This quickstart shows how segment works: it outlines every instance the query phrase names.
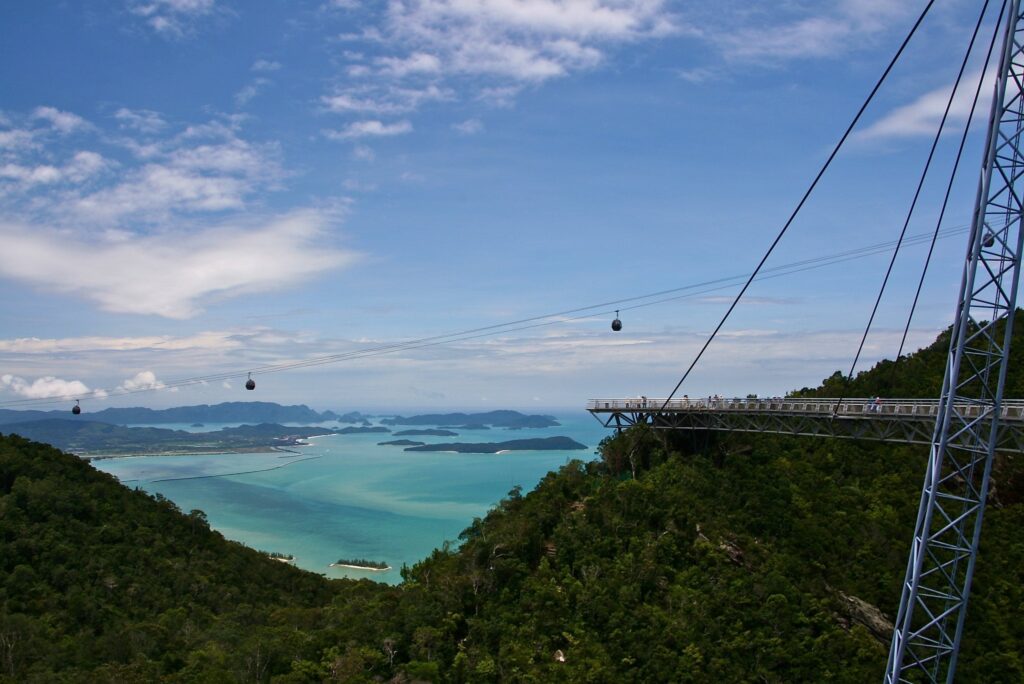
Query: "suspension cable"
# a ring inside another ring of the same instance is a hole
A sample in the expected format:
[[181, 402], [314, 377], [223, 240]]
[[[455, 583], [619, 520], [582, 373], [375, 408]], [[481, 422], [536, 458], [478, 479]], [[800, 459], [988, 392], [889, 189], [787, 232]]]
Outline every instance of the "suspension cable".
[[[977, 85], [971, 107], [959, 145], [956, 157], [936, 224], [936, 235], [943, 219], [950, 199], [952, 189], [959, 167], [980, 97], [985, 78], [999, 33], [999, 21], [997, 23]], [[902, 356], [912, 320], [916, 310], [935, 246], [935, 239], [933, 239], [929, 248], [906, 323], [897, 355], [893, 367], [893, 374]], [[1003, 10], [1007, 2], [1004, 0]], [[1000, 16], [1005, 12], [1001, 9]]]
[[675, 387], [665, 400], [661, 408], [663, 410], [679, 390], [725, 323], [753, 281], [788, 230], [860, 120], [863, 114], [887, 78], [934, 4], [934, 0], [929, 0], [896, 52], [825, 161], [785, 223], [742, 288]]
[[[899, 237], [883, 279], [845, 382], [833, 409], [833, 418], [837, 415], [855, 371], [885, 292], [906, 233], [915, 211], [934, 158], [938, 146], [945, 129], [946, 123], [962, 79], [973, 52], [975, 43], [989, 6], [989, 0], [985, 0], [973, 31], [930, 148], [902, 227]], [[998, 33], [999, 22], [997, 22], [993, 37]], [[981, 78], [985, 78], [983, 70]]]

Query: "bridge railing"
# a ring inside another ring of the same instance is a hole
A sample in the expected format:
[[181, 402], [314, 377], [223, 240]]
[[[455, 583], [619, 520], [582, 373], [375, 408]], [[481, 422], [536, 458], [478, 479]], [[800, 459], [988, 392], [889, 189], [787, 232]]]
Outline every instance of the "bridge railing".
[[[873, 398], [846, 398], [841, 401], [837, 398], [720, 398], [715, 397], [672, 399], [666, 404], [665, 399], [637, 397], [608, 399], [593, 399], [588, 402], [587, 410], [599, 412], [629, 411], [652, 412], [662, 410], [674, 412], [704, 411], [727, 412], [768, 412], [790, 414], [831, 414], [835, 412], [837, 416], [875, 418], [887, 416], [906, 418], [922, 418], [935, 417], [938, 412], [938, 400], [927, 399]], [[1024, 420], [1024, 400], [1009, 400], [1003, 402], [1000, 419], [1017, 421]], [[962, 413], [969, 417], [979, 416], [984, 406], [965, 404], [959, 408]]]

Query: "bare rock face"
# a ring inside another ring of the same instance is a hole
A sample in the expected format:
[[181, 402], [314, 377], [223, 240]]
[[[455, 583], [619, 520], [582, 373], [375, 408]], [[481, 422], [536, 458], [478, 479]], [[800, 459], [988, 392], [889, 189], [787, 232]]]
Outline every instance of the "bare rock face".
[[894, 626], [877, 607], [854, 596], [846, 594], [840, 590], [836, 592], [842, 602], [850, 619], [864, 626], [877, 639], [883, 643], [888, 643], [892, 637]]

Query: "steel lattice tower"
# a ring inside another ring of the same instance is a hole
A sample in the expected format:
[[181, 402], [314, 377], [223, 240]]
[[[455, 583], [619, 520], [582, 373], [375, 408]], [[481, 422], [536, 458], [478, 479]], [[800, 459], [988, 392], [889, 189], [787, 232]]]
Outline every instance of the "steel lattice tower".
[[885, 683], [953, 681], [977, 553], [998, 429], [998, 421], [1008, 363], [1022, 252], [1021, 220], [1024, 207], [1024, 156], [1021, 145], [1024, 123], [1024, 38], [1020, 0], [1011, 0], [1007, 10], [1005, 33], [982, 170], [940, 402], [909, 560], [885, 676]]

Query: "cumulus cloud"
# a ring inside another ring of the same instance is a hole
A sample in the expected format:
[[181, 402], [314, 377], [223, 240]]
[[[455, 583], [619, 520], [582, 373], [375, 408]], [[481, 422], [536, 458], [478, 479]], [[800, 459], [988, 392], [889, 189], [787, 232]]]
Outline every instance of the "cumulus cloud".
[[352, 264], [357, 254], [325, 245], [331, 221], [331, 213], [306, 209], [253, 225], [229, 225], [187, 234], [119, 235], [114, 239], [91, 239], [67, 231], [0, 220], [0, 240], [5, 245], [0, 255], [0, 275], [46, 289], [90, 299], [107, 311], [179, 318], [194, 316], [210, 298], [286, 288], [320, 273]]
[[32, 116], [36, 119], [40, 119], [46, 121], [57, 131], [62, 134], [67, 134], [89, 126], [85, 119], [73, 113], [61, 111], [53, 107], [45, 106], [40, 106], [35, 109]]
[[92, 393], [88, 386], [77, 380], [65, 380], [52, 376], [40, 377], [30, 383], [23, 378], [9, 374], [4, 374], [0, 379], [4, 388], [18, 395], [28, 399], [63, 398], [69, 398], [86, 395]]
[[118, 389], [127, 392], [146, 390], [153, 390], [162, 389], [166, 387], [165, 383], [157, 379], [155, 374], [151, 371], [141, 371], [133, 377], [125, 380], [119, 385]]
[[384, 123], [378, 120], [365, 120], [351, 123], [343, 129], [338, 131], [330, 130], [323, 131], [325, 136], [333, 140], [347, 140], [368, 137], [387, 137], [405, 134], [412, 131], [412, 126], [410, 122], [405, 120], [389, 124]]

